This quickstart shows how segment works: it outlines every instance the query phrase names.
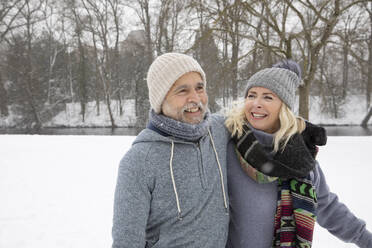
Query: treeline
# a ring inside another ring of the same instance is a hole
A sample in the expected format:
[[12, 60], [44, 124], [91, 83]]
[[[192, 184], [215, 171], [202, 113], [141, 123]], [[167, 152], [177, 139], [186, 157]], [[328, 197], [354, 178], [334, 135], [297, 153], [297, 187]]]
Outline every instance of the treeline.
[[323, 100], [324, 110], [336, 117], [342, 113], [340, 109], [348, 95], [357, 94], [363, 96], [366, 112], [371, 104], [372, 76], [372, 2], [367, 0], [326, 0], [306, 1], [278, 0], [274, 1], [238, 0], [101, 0], [66, 0], [62, 1], [42, 0], [10, 0], [0, 2], [0, 116], [18, 115], [18, 125], [24, 127], [41, 128], [43, 124], [65, 108], [67, 103], [80, 103], [81, 117], [84, 122], [87, 102], [96, 101], [96, 115], [108, 111], [112, 127], [116, 126], [111, 101], [118, 102], [120, 116], [125, 114], [122, 106], [125, 99], [134, 99], [138, 127], [146, 123], [149, 105], [147, 97], [146, 76], [147, 69], [155, 57], [166, 52], [183, 52], [193, 55], [201, 64], [207, 74], [210, 108], [214, 112], [240, 96], [246, 80], [252, 73], [283, 58], [293, 58], [303, 66], [303, 84], [299, 92], [300, 105], [299, 114], [308, 119], [309, 95], [317, 95]]

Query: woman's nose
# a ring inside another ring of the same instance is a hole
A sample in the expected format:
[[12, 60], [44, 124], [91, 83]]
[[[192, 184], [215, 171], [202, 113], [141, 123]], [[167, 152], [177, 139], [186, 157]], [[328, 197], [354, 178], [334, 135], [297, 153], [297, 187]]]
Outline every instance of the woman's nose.
[[256, 98], [253, 103], [254, 106], [258, 108], [261, 108], [262, 107], [261, 100], [258, 98]]

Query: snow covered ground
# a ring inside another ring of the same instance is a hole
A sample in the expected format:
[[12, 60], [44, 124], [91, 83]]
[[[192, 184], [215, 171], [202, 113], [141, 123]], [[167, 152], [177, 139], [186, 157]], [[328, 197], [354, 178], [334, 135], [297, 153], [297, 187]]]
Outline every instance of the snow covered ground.
[[[309, 120], [314, 123], [318, 124], [339, 125], [360, 125], [366, 115], [368, 111], [366, 105], [365, 96], [361, 95], [349, 95], [346, 99], [346, 103], [340, 106], [340, 110], [338, 114], [338, 118], [336, 118], [330, 114], [323, 111], [321, 107], [324, 107], [324, 103], [322, 103], [319, 97], [314, 96], [310, 97], [310, 101]], [[372, 126], [372, 117], [368, 123]]]
[[[0, 135], [0, 248], [59, 248], [82, 247], [99, 248], [110, 247], [111, 241], [112, 209], [117, 167], [120, 159], [132, 143], [134, 136], [51, 136], [29, 135]], [[372, 231], [372, 201], [370, 196], [372, 167], [370, 154], [372, 145], [372, 137], [329, 137], [328, 145], [321, 148], [318, 158], [327, 177], [329, 185], [332, 191], [337, 192], [341, 200], [358, 216], [367, 221], [367, 225]], [[346, 244], [335, 238], [317, 225], [314, 238], [314, 248], [330, 248], [357, 247], [350, 244]]]
[[[95, 102], [89, 102], [86, 106], [86, 115], [84, 123], [82, 122], [81, 111], [81, 107], [79, 103], [68, 103], [65, 110], [61, 112], [50, 121], [44, 125], [47, 127], [64, 126], [71, 127], [95, 127], [93, 126], [106, 127], [111, 126], [110, 115], [109, 117], [107, 106], [105, 103], [101, 102], [100, 105], [100, 115], [98, 116]], [[135, 100], [127, 100], [123, 101], [122, 105], [123, 111], [123, 115], [120, 116], [119, 105], [118, 101], [112, 100], [110, 105], [115, 121], [116, 125], [121, 126], [134, 126], [136, 121], [135, 118], [136, 118], [134, 109], [135, 107]]]
[[[95, 101], [86, 103], [85, 121], [82, 121], [80, 102], [66, 104], [66, 108], [55, 116], [49, 121], [43, 123], [43, 127], [110, 127], [111, 123], [107, 105], [103, 102], [100, 103], [100, 114], [97, 116], [97, 105]], [[123, 113], [121, 116], [118, 101], [112, 100], [110, 105], [115, 122], [116, 125], [122, 127], [133, 127], [136, 122], [136, 118], [134, 109], [135, 105], [135, 101], [131, 99], [122, 102]], [[9, 110], [9, 116], [5, 117], [0, 117], [0, 127], [14, 127], [23, 128], [18, 123], [22, 118], [14, 113], [10, 107]]]
[[[360, 95], [351, 95], [346, 98], [346, 103], [340, 107], [340, 115], [337, 119], [324, 112], [322, 108], [324, 104], [321, 102], [320, 98], [315, 96], [310, 98], [310, 103], [309, 120], [316, 124], [339, 125], [360, 125], [367, 112], [364, 96]], [[82, 121], [80, 104], [78, 103], [68, 103], [65, 109], [43, 125], [45, 127], [107, 127], [111, 126], [110, 118], [108, 113], [107, 106], [104, 102], [100, 102], [100, 115], [97, 115], [97, 107], [95, 102], [91, 102], [87, 103], [85, 121]], [[120, 115], [119, 106], [118, 102], [114, 100], [111, 101], [111, 107], [115, 121], [115, 124], [120, 127], [133, 127], [136, 121], [135, 110], [134, 112], [135, 102], [131, 99], [122, 101], [123, 115]], [[7, 117], [0, 117], [0, 127], [17, 127], [17, 123], [21, 118], [13, 113], [10, 107], [10, 115]], [[372, 117], [368, 124], [372, 125]], [[219, 104], [223, 105], [220, 100]], [[226, 109], [230, 109], [228, 106]]]

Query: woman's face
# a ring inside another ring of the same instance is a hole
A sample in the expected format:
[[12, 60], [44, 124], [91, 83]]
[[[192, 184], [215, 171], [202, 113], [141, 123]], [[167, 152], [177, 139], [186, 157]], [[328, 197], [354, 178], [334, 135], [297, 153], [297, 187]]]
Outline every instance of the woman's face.
[[280, 127], [279, 113], [281, 108], [282, 102], [275, 93], [270, 90], [266, 88], [260, 87], [252, 87], [248, 92], [247, 96], [245, 100], [245, 114], [246, 118], [252, 127], [256, 129], [261, 130], [268, 133], [275, 133]]

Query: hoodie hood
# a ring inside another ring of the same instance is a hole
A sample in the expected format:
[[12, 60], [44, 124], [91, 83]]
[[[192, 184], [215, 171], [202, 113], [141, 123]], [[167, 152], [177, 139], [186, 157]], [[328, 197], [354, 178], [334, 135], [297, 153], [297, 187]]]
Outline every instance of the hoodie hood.
[[170, 143], [172, 142], [172, 138], [169, 136], [165, 136], [148, 128], [146, 128], [140, 132], [134, 140], [132, 145], [143, 142], [161, 142]]
[[[173, 161], [174, 149], [175, 143], [180, 143], [187, 144], [194, 143], [192, 142], [183, 140], [170, 136], [165, 136], [153, 130], [147, 128], [142, 130], [139, 134], [134, 141], [132, 145], [148, 142], [162, 142], [170, 144], [170, 154], [171, 154], [169, 162], [169, 169], [173, 186], [174, 193], [175, 195], [178, 212], [178, 219], [182, 221], [182, 213], [176, 183], [174, 176], [173, 167]], [[207, 136], [209, 136], [211, 145], [213, 149], [217, 164], [218, 171], [220, 176], [220, 181], [222, 190], [222, 194], [224, 205], [226, 212], [228, 212], [228, 206], [226, 193], [224, 185], [223, 177], [223, 172], [218, 155], [214, 142], [212, 135], [209, 128], [207, 128]]]

